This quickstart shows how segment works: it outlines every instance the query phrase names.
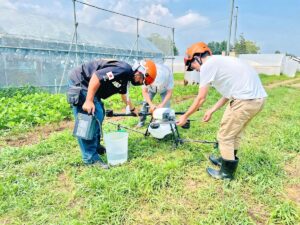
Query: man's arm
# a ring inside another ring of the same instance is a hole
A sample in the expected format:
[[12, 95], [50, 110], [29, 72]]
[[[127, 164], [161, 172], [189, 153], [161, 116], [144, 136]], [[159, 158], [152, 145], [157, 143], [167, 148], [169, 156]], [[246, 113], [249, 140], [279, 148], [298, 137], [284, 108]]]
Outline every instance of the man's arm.
[[90, 114], [94, 114], [95, 110], [94, 99], [96, 93], [100, 86], [100, 82], [98, 78], [94, 73], [91, 78], [88, 86], [88, 90], [86, 99], [82, 107], [84, 111], [85, 111]]
[[155, 110], [156, 106], [152, 101], [149, 94], [148, 89], [147, 87], [142, 87], [142, 93], [144, 98], [149, 105], [149, 111], [152, 112]]
[[213, 113], [223, 106], [227, 103], [229, 99], [228, 99], [224, 97], [222, 97], [222, 98], [218, 100], [218, 102], [209, 110], [213, 112], [211, 113]]
[[134, 109], [134, 106], [132, 104], [130, 99], [127, 100], [127, 98], [126, 94], [121, 94], [122, 101], [124, 102], [126, 106], [129, 105], [130, 109], [130, 110]]
[[171, 89], [166, 91], [168, 92], [167, 93], [164, 99], [158, 106], [158, 108], [161, 108], [165, 106], [166, 104], [171, 98], [173, 90]]
[[149, 105], [150, 107], [154, 106], [154, 105], [150, 97], [148, 92], [148, 88], [146, 87], [142, 87], [142, 94], [144, 98]]
[[177, 123], [178, 126], [182, 126], [182, 125], [186, 124], [188, 117], [191, 115], [205, 102], [206, 98], [209, 88], [208, 86], [204, 86], [200, 88], [197, 96], [193, 103], [190, 107], [185, 114], [180, 117], [178, 122]]
[[208, 122], [211, 118], [212, 114], [227, 103], [229, 99], [228, 99], [224, 97], [222, 97], [222, 98], [218, 100], [218, 101], [211, 109], [207, 110], [203, 117], [203, 121], [206, 122]]

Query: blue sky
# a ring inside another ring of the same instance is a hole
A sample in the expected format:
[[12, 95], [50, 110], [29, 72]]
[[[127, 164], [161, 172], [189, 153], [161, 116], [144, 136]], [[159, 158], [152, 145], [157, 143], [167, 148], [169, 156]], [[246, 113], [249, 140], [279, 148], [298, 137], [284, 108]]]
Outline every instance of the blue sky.
[[[227, 40], [229, 19], [230, 0], [90, 0], [88, 1], [82, 0], [99, 6], [105, 8], [166, 25], [175, 27], [175, 41], [181, 54], [184, 54], [185, 48], [192, 43], [199, 41], [204, 41], [206, 42]], [[290, 53], [300, 56], [300, 47], [299, 43], [300, 37], [300, 0], [235, 0], [235, 6], [239, 7], [237, 35], [242, 33], [246, 39], [256, 42], [261, 49], [260, 53], [273, 53], [278, 50], [284, 53]], [[54, 0], [50, 1], [26, 0], [0, 0], [0, 7], [16, 10], [21, 12], [29, 12], [33, 14], [38, 14], [71, 22], [73, 18], [72, 4], [72, 0]], [[77, 9], [79, 24], [87, 24], [99, 27], [103, 26], [118, 30], [125, 32], [135, 32], [135, 22], [131, 20], [112, 15], [78, 4]], [[140, 30], [146, 35], [149, 30], [164, 34], [169, 34], [170, 30], [159, 29], [154, 26], [143, 25]]]

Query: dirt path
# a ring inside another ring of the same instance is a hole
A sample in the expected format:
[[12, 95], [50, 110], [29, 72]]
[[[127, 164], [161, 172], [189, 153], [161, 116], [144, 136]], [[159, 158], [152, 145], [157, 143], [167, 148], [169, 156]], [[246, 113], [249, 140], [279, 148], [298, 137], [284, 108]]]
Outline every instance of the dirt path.
[[1, 139], [0, 148], [6, 146], [16, 147], [20, 147], [26, 145], [31, 145], [36, 144], [43, 140], [47, 139], [53, 132], [56, 132], [61, 131], [67, 129], [73, 129], [74, 122], [72, 121], [63, 121], [57, 124], [53, 124], [42, 126], [36, 127], [32, 130], [28, 132], [22, 133], [15, 136], [10, 136], [2, 137]]
[[290, 87], [299, 88], [300, 88], [300, 81], [299, 83], [295, 83], [290, 85]]
[[285, 170], [290, 180], [294, 181], [296, 182], [290, 182], [290, 184], [286, 185], [285, 190], [286, 190], [287, 198], [292, 201], [295, 202], [300, 208], [300, 185], [299, 181], [296, 180], [300, 178], [300, 156], [299, 154], [295, 156], [295, 158], [288, 162], [285, 167]]
[[294, 79], [282, 81], [277, 82], [266, 85], [265, 86], [266, 88], [270, 88], [271, 89], [276, 87], [285, 86], [289, 86], [293, 87], [300, 88], [300, 78], [296, 78]]

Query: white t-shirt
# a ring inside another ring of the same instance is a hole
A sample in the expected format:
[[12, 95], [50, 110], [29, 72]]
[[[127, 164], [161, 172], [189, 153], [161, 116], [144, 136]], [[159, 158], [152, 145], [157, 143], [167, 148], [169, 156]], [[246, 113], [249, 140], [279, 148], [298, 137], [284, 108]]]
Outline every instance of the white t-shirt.
[[167, 91], [168, 90], [173, 89], [174, 85], [174, 80], [173, 75], [170, 70], [166, 65], [156, 63], [157, 75], [154, 82], [150, 85], [146, 86], [143, 87], [145, 88], [145, 87], [150, 91], [154, 93], [162, 93]]
[[218, 92], [224, 97], [230, 99], [254, 99], [267, 97], [267, 94], [261, 82], [257, 72], [250, 65], [243, 61], [239, 59], [234, 57], [220, 56], [210, 56], [203, 64], [200, 69], [200, 87], [211, 85], [215, 87]]

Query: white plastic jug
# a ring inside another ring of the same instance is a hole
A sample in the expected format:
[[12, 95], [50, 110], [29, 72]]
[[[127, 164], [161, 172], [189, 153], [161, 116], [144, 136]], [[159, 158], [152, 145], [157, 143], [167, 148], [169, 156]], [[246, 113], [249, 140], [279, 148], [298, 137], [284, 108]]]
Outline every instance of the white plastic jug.
[[108, 164], [113, 165], [121, 164], [127, 161], [128, 157], [128, 133], [126, 132], [114, 132], [110, 133], [104, 134], [104, 139], [106, 150]]

